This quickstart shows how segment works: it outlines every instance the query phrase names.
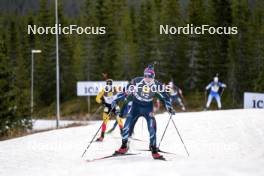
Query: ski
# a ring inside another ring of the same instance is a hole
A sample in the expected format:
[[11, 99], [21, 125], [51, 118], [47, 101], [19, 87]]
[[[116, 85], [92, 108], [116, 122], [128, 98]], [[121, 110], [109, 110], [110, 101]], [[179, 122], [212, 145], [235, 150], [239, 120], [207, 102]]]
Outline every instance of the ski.
[[152, 158], [155, 160], [168, 161], [166, 158], [162, 157], [158, 158]]
[[88, 160], [85, 161], [90, 162], [106, 159], [116, 157], [126, 156], [137, 155], [141, 153], [130, 153], [120, 154], [115, 152], [114, 154], [113, 152], [113, 154], [101, 157]]
[[[131, 137], [129, 137], [129, 140], [137, 141], [142, 142], [149, 142], [147, 141], [142, 139]], [[119, 137], [113, 136], [113, 138], [120, 139], [122, 139], [122, 137]]]
[[[170, 152], [164, 151], [159, 149], [158, 152], [167, 154], [176, 155], [178, 154]], [[137, 149], [140, 151], [152, 151], [149, 149]]]

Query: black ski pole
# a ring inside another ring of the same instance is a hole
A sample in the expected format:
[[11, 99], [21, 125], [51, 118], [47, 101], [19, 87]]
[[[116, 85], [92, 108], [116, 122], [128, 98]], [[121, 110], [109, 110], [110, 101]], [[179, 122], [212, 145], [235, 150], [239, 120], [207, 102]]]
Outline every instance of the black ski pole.
[[223, 93], [225, 89], [226, 88], [223, 88], [221, 93], [220, 96], [221, 98], [223, 94]]
[[[82, 157], [83, 157], [91, 145], [94, 141], [95, 138], [101, 129], [103, 124], [104, 123], [102, 123], [95, 134], [92, 139], [89, 143], [82, 155]], [[108, 116], [109, 116], [113, 109], [113, 107], [108, 114]]]
[[168, 127], [171, 120], [171, 118], [172, 114], [171, 114], [166, 126], [161, 138], [160, 142], [159, 143], [158, 148], [159, 148], [164, 137]]
[[89, 144], [86, 148], [82, 155], [82, 158], [86, 152], [89, 148], [93, 142], [95, 138], [101, 129], [102, 128], [102, 124], [101, 124], [97, 131], [90, 142], [89, 143]]
[[172, 121], [175, 128], [182, 143], [188, 156], [190, 156], [185, 144], [179, 132], [173, 119], [171, 115], [170, 118]]

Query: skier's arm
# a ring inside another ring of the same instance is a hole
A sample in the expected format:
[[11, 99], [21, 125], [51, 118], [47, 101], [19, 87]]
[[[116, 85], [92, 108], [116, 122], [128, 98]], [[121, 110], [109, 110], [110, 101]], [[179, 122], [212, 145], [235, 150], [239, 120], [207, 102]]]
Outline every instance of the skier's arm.
[[182, 91], [179, 87], [175, 86], [175, 89], [177, 92], [178, 97], [182, 100], [183, 99], [183, 95]]
[[121, 92], [117, 94], [115, 100], [114, 98], [113, 102], [117, 103], [117, 102], [125, 100], [125, 99], [127, 96], [128, 95], [124, 92]]
[[219, 86], [223, 88], [226, 88], [227, 87], [226, 84], [219, 82]]
[[207, 90], [211, 88], [212, 87], [212, 83], [209, 83], [206, 87], [205, 89]]
[[167, 111], [174, 115], [175, 114], [175, 110], [174, 110], [170, 100], [170, 97], [168, 93], [164, 92], [157, 92], [157, 95], [159, 98], [163, 103]]
[[131, 83], [130, 81], [126, 88], [123, 89], [123, 92], [121, 92], [117, 94], [115, 99], [113, 100], [111, 105], [113, 109], [114, 106], [115, 107], [118, 102], [121, 101], [125, 100], [128, 95], [130, 95], [130, 89], [129, 89], [131, 85], [135, 85], [135, 79], [136, 79], [135, 77], [132, 81], [131, 79]]
[[[167, 92], [163, 91], [161, 92], [156, 92], [156, 94], [155, 94], [157, 97], [158, 98], [162, 101], [165, 106], [165, 107], [167, 110], [168, 111], [173, 114], [176, 112], [173, 110], [173, 107], [171, 103], [170, 96]], [[156, 85], [158, 86], [162, 86], [162, 84], [160, 82], [156, 81]]]
[[128, 96], [129, 86], [133, 84], [133, 79], [132, 81], [128, 83], [128, 84], [124, 89], [123, 87], [123, 91], [118, 93], [117, 94], [114, 100], [113, 101], [115, 104], [119, 102], [120, 101], [126, 100], [124, 99]]
[[103, 90], [100, 92], [99, 93], [96, 97], [96, 102], [100, 104], [102, 103], [102, 98], [104, 94], [104, 90]]

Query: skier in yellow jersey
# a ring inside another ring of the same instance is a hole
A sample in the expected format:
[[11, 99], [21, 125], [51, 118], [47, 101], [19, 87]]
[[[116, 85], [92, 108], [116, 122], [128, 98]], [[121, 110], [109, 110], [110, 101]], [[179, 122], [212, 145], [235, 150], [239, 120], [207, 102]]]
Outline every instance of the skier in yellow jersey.
[[103, 122], [101, 130], [101, 133], [100, 137], [96, 140], [100, 142], [103, 141], [106, 129], [106, 127], [111, 115], [113, 114], [115, 116], [119, 126], [121, 133], [123, 128], [123, 123], [121, 118], [118, 116], [120, 109], [118, 106], [113, 107], [113, 110], [111, 107], [112, 101], [114, 100], [117, 93], [117, 91], [113, 85], [113, 80], [111, 79], [107, 79], [106, 81], [106, 85], [104, 89], [103, 88], [96, 97], [96, 102], [104, 105], [103, 118]]

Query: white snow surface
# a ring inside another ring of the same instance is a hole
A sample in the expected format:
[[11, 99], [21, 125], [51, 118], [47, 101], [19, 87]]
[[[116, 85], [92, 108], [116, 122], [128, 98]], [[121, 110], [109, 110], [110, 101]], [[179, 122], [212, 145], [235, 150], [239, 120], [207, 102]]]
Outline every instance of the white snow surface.
[[[112, 153], [121, 146], [121, 140], [118, 127], [112, 134], [106, 135], [104, 142], [96, 142], [92, 144], [83, 158], [80, 157], [91, 139], [101, 124], [101, 121], [93, 122], [86, 126], [69, 128], [39, 133], [5, 141], [0, 142], [0, 176], [115, 176], [119, 175], [124, 176], [136, 176], [140, 175], [147, 176], [187, 176], [191, 175], [200, 176], [222, 176], [226, 175], [235, 176], [240, 176], [264, 175], [264, 110], [250, 110], [230, 110], [199, 112], [185, 113], [178, 113], [173, 118], [182, 137], [190, 153], [190, 157], [187, 156], [180, 140], [172, 123], [169, 126], [160, 148], [163, 150], [175, 153], [177, 155], [162, 154], [170, 161], [165, 161], [153, 160], [149, 151], [138, 151], [138, 149], [148, 149], [148, 133], [145, 121], [142, 117], [138, 121], [135, 129], [134, 138], [142, 139], [143, 141], [130, 140], [130, 153], [139, 153], [138, 155], [117, 157], [91, 162], [85, 160], [106, 156]], [[168, 113], [156, 115], [158, 129], [157, 130], [157, 141], [159, 142], [163, 131], [169, 118]], [[111, 121], [107, 128], [111, 127], [114, 121]]]
[[[33, 122], [33, 129], [31, 130], [36, 131], [44, 130], [55, 129], [56, 127], [56, 120], [52, 120], [38, 119], [34, 119]], [[60, 127], [65, 127], [69, 125], [76, 124], [84, 124], [87, 122], [82, 121], [66, 120], [61, 120], [59, 121]]]

